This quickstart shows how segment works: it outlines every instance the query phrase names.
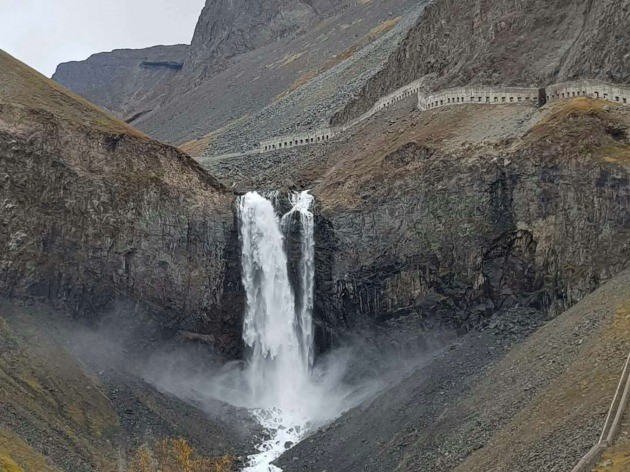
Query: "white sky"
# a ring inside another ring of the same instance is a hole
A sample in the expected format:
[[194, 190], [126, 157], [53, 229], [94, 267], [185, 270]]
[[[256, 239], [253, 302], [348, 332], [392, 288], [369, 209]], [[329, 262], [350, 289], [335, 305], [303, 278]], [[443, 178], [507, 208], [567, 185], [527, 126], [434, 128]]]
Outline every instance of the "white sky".
[[204, 5], [205, 0], [0, 0], [0, 48], [50, 77], [59, 63], [71, 60], [82, 60], [94, 53], [123, 48], [138, 48], [162, 44], [190, 43], [198, 17]]

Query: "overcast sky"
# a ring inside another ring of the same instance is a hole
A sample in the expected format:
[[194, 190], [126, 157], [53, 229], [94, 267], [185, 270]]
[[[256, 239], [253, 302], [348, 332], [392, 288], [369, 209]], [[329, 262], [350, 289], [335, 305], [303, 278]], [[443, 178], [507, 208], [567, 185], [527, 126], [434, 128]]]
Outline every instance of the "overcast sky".
[[121, 48], [138, 48], [161, 44], [190, 43], [196, 22], [206, 0], [0, 0], [0, 48], [50, 77], [60, 62], [85, 59], [91, 54]]

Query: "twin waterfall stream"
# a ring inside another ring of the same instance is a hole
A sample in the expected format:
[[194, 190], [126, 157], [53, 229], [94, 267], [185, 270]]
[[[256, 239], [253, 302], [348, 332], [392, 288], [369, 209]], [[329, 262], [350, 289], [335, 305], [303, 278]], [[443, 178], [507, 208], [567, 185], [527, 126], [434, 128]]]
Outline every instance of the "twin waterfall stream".
[[[318, 408], [315, 382], [313, 378], [313, 324], [312, 320], [314, 281], [314, 218], [310, 209], [314, 198], [307, 191], [288, 195], [293, 209], [280, 218], [271, 201], [253, 191], [239, 198], [240, 233], [242, 244], [242, 280], [246, 292], [247, 306], [244, 319], [243, 338], [249, 352], [243, 378], [251, 396], [251, 410], [270, 435], [259, 447], [259, 453], [250, 457], [246, 471], [253, 472], [280, 471], [270, 463], [289, 447], [300, 440], [312, 425], [314, 409]], [[299, 219], [300, 249], [298, 293], [294, 293], [289, 276], [285, 236]]]

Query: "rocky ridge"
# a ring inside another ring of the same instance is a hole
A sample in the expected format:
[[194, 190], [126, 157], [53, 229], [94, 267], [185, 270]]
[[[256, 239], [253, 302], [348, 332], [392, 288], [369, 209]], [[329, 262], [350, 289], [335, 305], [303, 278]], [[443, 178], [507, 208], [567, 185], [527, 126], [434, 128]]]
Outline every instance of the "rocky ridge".
[[109, 53], [101, 53], [93, 55], [85, 61], [76, 61], [60, 64], [53, 76], [53, 80], [67, 87], [113, 114], [129, 122], [135, 121], [143, 114], [150, 112], [159, 107], [168, 86], [181, 70], [189, 49], [188, 45], [175, 45], [173, 46], [159, 46], [138, 50], [116, 50]]

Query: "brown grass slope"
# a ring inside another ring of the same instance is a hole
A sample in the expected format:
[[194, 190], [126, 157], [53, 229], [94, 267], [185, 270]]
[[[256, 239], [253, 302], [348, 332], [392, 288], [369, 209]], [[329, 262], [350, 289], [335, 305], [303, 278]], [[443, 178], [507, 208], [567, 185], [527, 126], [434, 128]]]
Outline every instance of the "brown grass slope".
[[[0, 107], [0, 111], [5, 110], [10, 114], [10, 109], [16, 106], [32, 112], [38, 111], [38, 118], [46, 115], [40, 112], [48, 112], [54, 119], [72, 126], [79, 126], [82, 131], [97, 131], [120, 139], [120, 134], [137, 142], [164, 148], [170, 147], [148, 138], [145, 134], [110, 114], [78, 95], [46, 77], [0, 49]], [[212, 183], [212, 186], [219, 187], [214, 179], [201, 170], [194, 160], [190, 159], [183, 153], [172, 153], [182, 163], [196, 174], [197, 179]], [[14, 117], [18, 113], [13, 112]]]
[[83, 98], [44, 76], [0, 49], [0, 103], [7, 104], [18, 104], [28, 108], [45, 110], [60, 118], [72, 121], [101, 131], [115, 133], [124, 133], [139, 137], [145, 136], [144, 134], [120, 120], [108, 114]]

